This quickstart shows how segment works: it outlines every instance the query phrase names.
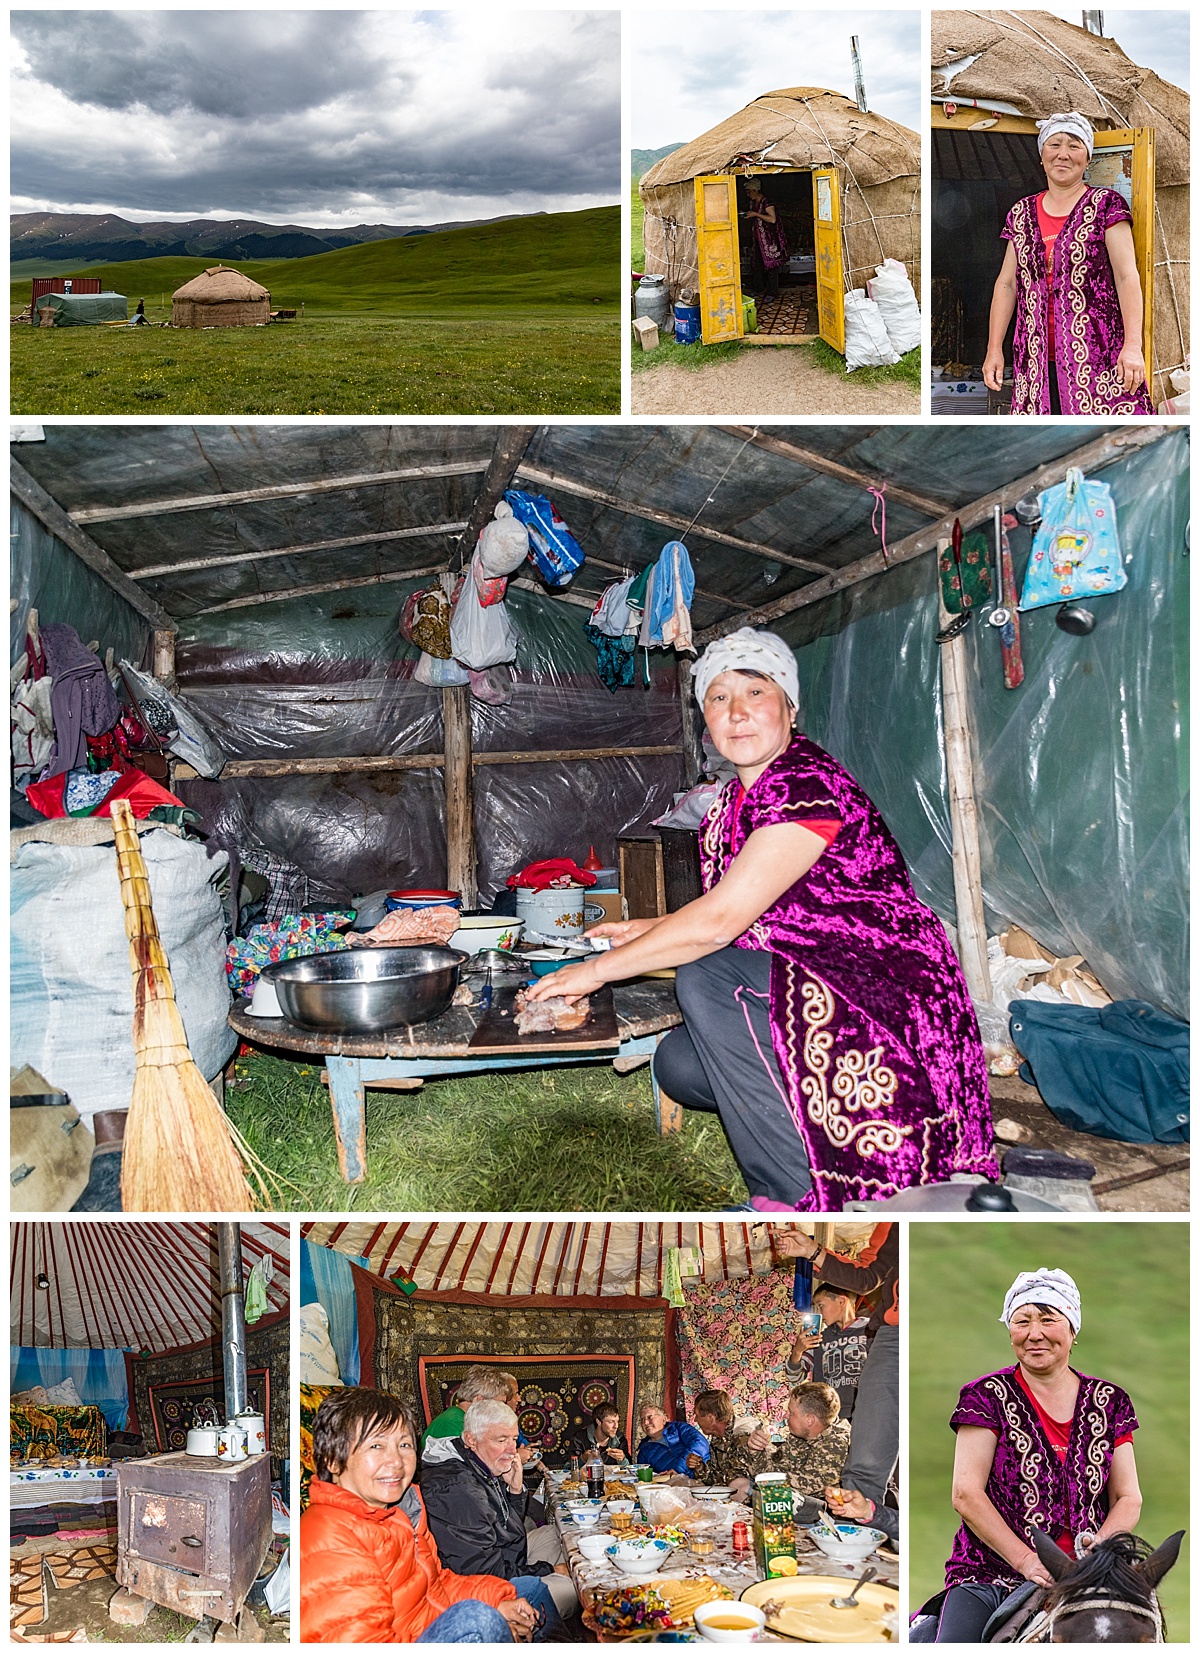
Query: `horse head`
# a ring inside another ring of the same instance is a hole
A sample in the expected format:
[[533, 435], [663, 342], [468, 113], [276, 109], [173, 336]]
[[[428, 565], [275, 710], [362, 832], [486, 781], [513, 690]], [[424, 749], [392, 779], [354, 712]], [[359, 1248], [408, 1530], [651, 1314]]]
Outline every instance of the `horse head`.
[[1129, 1533], [1118, 1533], [1098, 1544], [1078, 1562], [1040, 1531], [1033, 1536], [1037, 1554], [1053, 1581], [1041, 1601], [1039, 1617], [1045, 1633], [1037, 1638], [1057, 1642], [1150, 1642], [1165, 1640], [1165, 1629], [1155, 1592], [1158, 1584], [1177, 1560], [1184, 1531], [1173, 1534], [1153, 1551], [1145, 1541]]

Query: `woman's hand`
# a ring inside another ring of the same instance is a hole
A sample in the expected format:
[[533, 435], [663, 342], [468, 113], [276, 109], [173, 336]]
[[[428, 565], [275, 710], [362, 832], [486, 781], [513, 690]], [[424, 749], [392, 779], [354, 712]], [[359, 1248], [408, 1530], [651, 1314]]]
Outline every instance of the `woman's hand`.
[[526, 999], [535, 1001], [562, 996], [570, 1003], [595, 991], [604, 984], [604, 980], [597, 972], [597, 964], [591, 960], [585, 960], [578, 964], [568, 965], [537, 980], [526, 989]]
[[1039, 1585], [1048, 1586], [1054, 1582], [1034, 1550], [1028, 1550], [1017, 1564], [1017, 1570], [1024, 1579]]
[[661, 921], [657, 917], [630, 920], [606, 922], [590, 928], [585, 933], [586, 937], [609, 938], [614, 948], [636, 939], [654, 927]]
[[989, 348], [985, 356], [982, 368], [983, 381], [987, 387], [994, 392], [999, 392], [1002, 387], [1005, 364], [1003, 348]]
[[1143, 354], [1138, 344], [1127, 342], [1122, 349], [1116, 363], [1116, 371], [1120, 375], [1125, 393], [1132, 396], [1146, 381], [1146, 368]]

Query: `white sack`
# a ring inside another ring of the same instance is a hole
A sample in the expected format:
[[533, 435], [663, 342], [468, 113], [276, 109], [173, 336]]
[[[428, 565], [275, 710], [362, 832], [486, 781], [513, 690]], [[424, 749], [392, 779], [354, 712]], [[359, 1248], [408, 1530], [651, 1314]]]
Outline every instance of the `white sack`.
[[478, 556], [484, 575], [490, 579], [510, 575], [527, 558], [529, 550], [529, 536], [527, 527], [515, 518], [511, 506], [502, 499], [496, 506], [493, 520], [484, 526], [478, 542]]
[[921, 345], [921, 320], [918, 302], [903, 262], [888, 257], [881, 266], [876, 267], [876, 277], [867, 284], [868, 295], [877, 304], [891, 345], [901, 356]]
[[900, 359], [898, 353], [893, 349], [877, 304], [861, 289], [856, 289], [846, 295], [844, 302], [845, 354], [848, 373], [860, 367], [875, 367], [892, 365]]
[[517, 633], [504, 601], [483, 608], [473, 574], [464, 579], [451, 619], [450, 636], [454, 658], [464, 667], [476, 671], [513, 661], [516, 657]]
[[[10, 866], [10, 1061], [15, 1067], [27, 1063], [67, 1094], [88, 1126], [95, 1112], [129, 1107], [134, 1078], [132, 981], [114, 846], [82, 847], [26, 842], [17, 851]], [[226, 1019], [231, 1001], [225, 970], [225, 917], [215, 881], [228, 865], [224, 853], [210, 859], [202, 846], [157, 829], [139, 837], [149, 874], [153, 905], [192, 1056], [207, 1080], [220, 1074], [238, 1041]]]

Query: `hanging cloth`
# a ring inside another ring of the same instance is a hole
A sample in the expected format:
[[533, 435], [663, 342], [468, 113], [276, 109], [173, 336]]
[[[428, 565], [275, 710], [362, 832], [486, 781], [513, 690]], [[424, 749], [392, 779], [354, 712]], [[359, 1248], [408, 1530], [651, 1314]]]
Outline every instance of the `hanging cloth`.
[[673, 646], [677, 652], [692, 652], [690, 607], [695, 587], [694, 574], [688, 553], [682, 542], [672, 541], [664, 547], [656, 565], [652, 596], [647, 607], [650, 626], [650, 645]]
[[55, 731], [55, 750], [43, 779], [87, 765], [87, 735], [102, 735], [120, 720], [122, 709], [105, 672], [101, 659], [84, 646], [77, 631], [71, 625], [50, 623], [40, 628], [40, 641], [47, 674], [53, 679], [52, 703]]
[[585, 635], [597, 651], [597, 668], [600, 679], [612, 693], [621, 688], [633, 687], [635, 683], [635, 654], [636, 640], [633, 635], [613, 636], [605, 633], [594, 624], [590, 623], [584, 626]]
[[630, 618], [629, 592], [634, 583], [634, 576], [610, 585], [603, 592], [591, 614], [590, 625], [605, 635], [611, 637], [621, 637], [628, 631]]

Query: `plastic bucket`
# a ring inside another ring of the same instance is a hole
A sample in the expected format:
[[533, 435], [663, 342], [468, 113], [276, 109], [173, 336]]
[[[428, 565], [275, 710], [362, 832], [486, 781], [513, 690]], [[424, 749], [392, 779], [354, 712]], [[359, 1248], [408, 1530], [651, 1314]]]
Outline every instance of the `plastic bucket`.
[[700, 305], [690, 306], [675, 304], [674, 309], [676, 343], [682, 345], [701, 343]]
[[525, 922], [524, 940], [560, 941], [579, 937], [583, 933], [585, 889], [579, 886], [563, 889], [547, 889], [538, 891], [517, 887], [517, 917]]

